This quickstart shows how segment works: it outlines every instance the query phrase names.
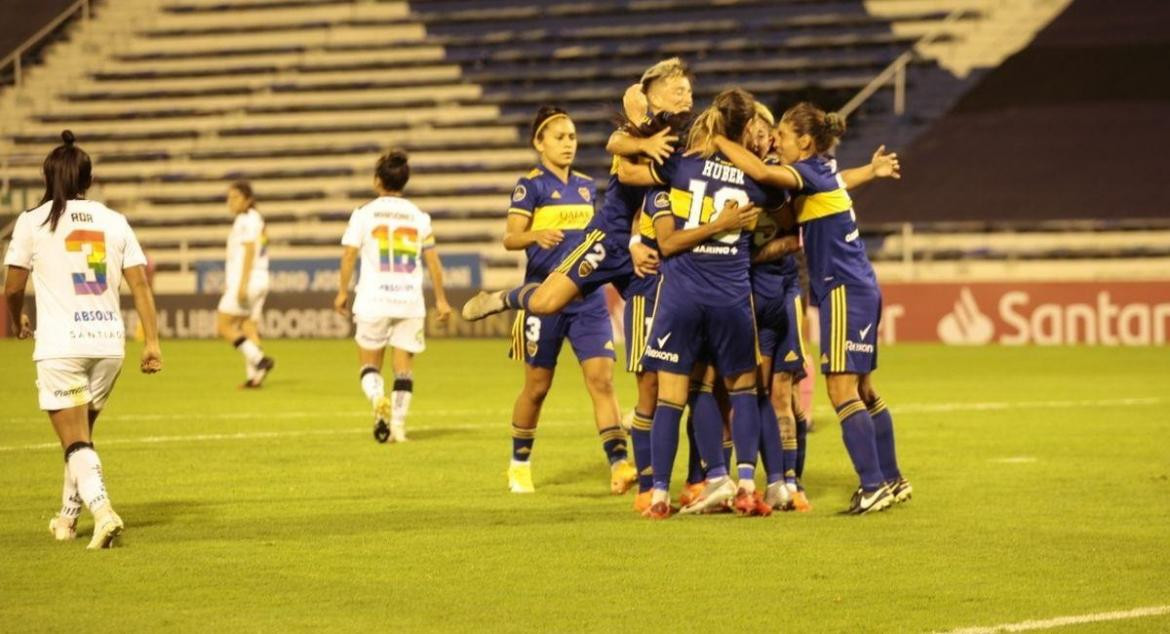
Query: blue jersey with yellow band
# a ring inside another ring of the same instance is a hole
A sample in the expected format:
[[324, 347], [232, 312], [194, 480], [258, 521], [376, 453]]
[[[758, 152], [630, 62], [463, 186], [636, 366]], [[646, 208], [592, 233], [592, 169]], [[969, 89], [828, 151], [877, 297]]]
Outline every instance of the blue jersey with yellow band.
[[642, 211], [638, 224], [638, 230], [642, 244], [657, 250], [658, 246], [656, 232], [654, 228], [653, 219], [660, 211], [669, 213], [672, 209], [669, 188], [661, 186], [647, 188], [642, 206]]
[[[717, 219], [726, 201], [733, 200], [744, 206], [752, 202], [766, 211], [778, 208], [785, 200], [783, 191], [761, 185], [747, 176], [720, 153], [706, 159], [699, 156], [684, 156], [681, 151], [677, 151], [660, 166], [651, 165], [651, 173], [657, 183], [670, 186], [670, 210], [658, 210], [655, 217], [673, 216], [676, 230], [687, 229], [710, 223]], [[694, 295], [695, 301], [710, 305], [742, 300], [751, 293], [750, 264], [751, 231], [734, 230], [719, 234], [685, 252], [666, 258], [662, 268], [666, 274]]]
[[634, 217], [642, 205], [647, 191], [646, 187], [623, 184], [617, 179], [617, 162], [619, 158], [615, 156], [612, 161], [611, 172], [607, 188], [599, 210], [588, 227], [590, 230], [599, 229], [616, 242], [626, 242], [630, 239]]
[[877, 281], [858, 230], [851, 199], [839, 174], [836, 160], [825, 156], [814, 156], [786, 167], [797, 176], [798, 186], [794, 193], [794, 203], [798, 222], [803, 228], [804, 249], [808, 264], [811, 300], [818, 305], [833, 288], [842, 285], [876, 287]]
[[530, 231], [549, 229], [560, 229], [564, 235], [564, 240], [554, 248], [546, 249], [534, 243], [527, 248], [526, 283], [540, 283], [567, 255], [594, 217], [594, 204], [595, 184], [593, 179], [579, 172], [571, 171], [566, 182], [542, 167], [537, 167], [519, 180], [513, 192], [511, 203], [508, 213], [521, 215], [531, 219]]
[[[790, 254], [777, 259], [752, 264], [751, 273], [753, 291], [758, 298], [766, 300], [781, 297], [794, 279], [798, 277], [798, 266], [795, 255]], [[773, 239], [797, 234], [799, 230], [796, 226], [782, 226], [781, 221], [776, 214], [761, 214], [752, 237], [753, 251], [761, 248]], [[777, 165], [779, 161], [771, 157], [764, 162], [770, 165]], [[784, 196], [787, 200], [787, 191]]]

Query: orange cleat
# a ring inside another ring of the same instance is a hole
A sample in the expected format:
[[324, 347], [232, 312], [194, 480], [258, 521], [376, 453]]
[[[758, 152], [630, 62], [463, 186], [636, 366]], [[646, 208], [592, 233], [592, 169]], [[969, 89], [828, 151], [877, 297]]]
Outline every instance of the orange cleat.
[[687, 483], [679, 497], [679, 503], [680, 507], [685, 507], [697, 500], [704, 490], [706, 485], [706, 481], [701, 481], [697, 483]]
[[812, 509], [811, 504], [803, 490], [797, 490], [793, 495], [792, 501], [794, 508], [797, 512], [810, 512]]
[[771, 515], [772, 511], [771, 506], [764, 502], [762, 493], [758, 492], [749, 493], [744, 489], [740, 488], [737, 492], [733, 504], [733, 508], [738, 515], [747, 517], [756, 516], [765, 517]]
[[649, 490], [637, 493], [634, 499], [633, 507], [636, 512], [644, 514], [652, 505], [652, 491]]
[[650, 519], [657, 520], [661, 520], [668, 519], [672, 514], [673, 510], [669, 504], [670, 503], [664, 501], [652, 504], [642, 515]]

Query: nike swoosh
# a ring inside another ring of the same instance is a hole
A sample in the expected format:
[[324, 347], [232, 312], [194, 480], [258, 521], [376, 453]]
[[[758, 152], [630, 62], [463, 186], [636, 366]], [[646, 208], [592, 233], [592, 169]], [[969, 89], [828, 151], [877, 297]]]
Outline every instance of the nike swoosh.
[[669, 339], [673, 333], [669, 333], [663, 337], [656, 339], [658, 347], [661, 349]]

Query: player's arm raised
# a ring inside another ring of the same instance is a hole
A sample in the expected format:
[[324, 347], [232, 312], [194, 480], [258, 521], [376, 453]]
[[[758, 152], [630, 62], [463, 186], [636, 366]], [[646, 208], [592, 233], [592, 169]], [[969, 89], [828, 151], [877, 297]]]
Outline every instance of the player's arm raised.
[[864, 166], [843, 170], [839, 173], [847, 189], [853, 189], [879, 178], [892, 178], [896, 180], [901, 178], [899, 161], [896, 153], [887, 153], [883, 144], [875, 152], [870, 163]]
[[728, 231], [745, 229], [754, 225], [759, 216], [759, 208], [753, 204], [741, 207], [736, 201], [727, 201], [716, 221], [687, 229], [675, 229], [673, 216], [666, 213], [657, 214], [653, 221], [659, 245], [659, 249], [665, 258], [696, 246], [718, 234]]
[[741, 145], [721, 135], [715, 135], [714, 141], [718, 149], [737, 167], [741, 169], [751, 178], [762, 183], [786, 189], [799, 189], [802, 185], [799, 175], [793, 168], [783, 165], [767, 165], [753, 153]]
[[348, 317], [350, 314], [348, 307], [348, 297], [349, 289], [359, 252], [358, 248], [351, 246], [345, 246], [340, 260], [339, 273], [339, 289], [334, 301], [334, 309], [340, 315]]
[[147, 278], [145, 266], [139, 265], [124, 269], [123, 274], [131, 290], [136, 311], [143, 329], [145, 343], [142, 353], [140, 364], [141, 372], [151, 374], [161, 371], [163, 366], [154, 298]]
[[436, 314], [438, 321], [445, 322], [450, 318], [451, 308], [448, 302], [443, 284], [443, 271], [441, 261], [436, 248], [432, 242], [429, 247], [424, 243], [423, 252], [423, 257], [432, 282], [432, 289], [434, 293]]

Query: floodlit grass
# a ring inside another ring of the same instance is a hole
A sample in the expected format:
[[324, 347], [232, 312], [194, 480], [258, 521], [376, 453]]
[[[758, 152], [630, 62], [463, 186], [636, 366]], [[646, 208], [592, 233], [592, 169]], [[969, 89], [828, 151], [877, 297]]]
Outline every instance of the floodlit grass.
[[[505, 492], [511, 404], [521, 383], [521, 368], [505, 359], [506, 341], [436, 340], [418, 360], [409, 444], [386, 446], [373, 441], [351, 341], [273, 341], [266, 348], [279, 362], [264, 390], [240, 392], [241, 361], [229, 345], [213, 342], [164, 342], [165, 372], [149, 377], [136, 373], [136, 346], [95, 435], [113, 501], [128, 526], [118, 550], [86, 552], [92, 519], [84, 514], [78, 542], [56, 544], [45, 529], [60, 499], [61, 455], [46, 416], [37, 410], [29, 342], [0, 341], [0, 540], [0, 629], [4, 631], [214, 630], [785, 631], [927, 631], [1170, 604], [1170, 357], [1166, 349], [893, 347], [884, 349], [877, 385], [894, 413], [901, 465], [916, 487], [914, 501], [874, 517], [839, 517], [856, 482], [821, 391], [805, 480], [815, 511], [756, 519], [715, 516], [649, 522], [631, 512], [632, 497], [609, 496], [607, 471], [579, 371], [566, 353], [533, 450], [536, 495], [518, 496]], [[1080, 627], [1078, 631], [1170, 629], [1170, 615]], [[633, 403], [632, 379], [618, 373], [624, 407]]]

